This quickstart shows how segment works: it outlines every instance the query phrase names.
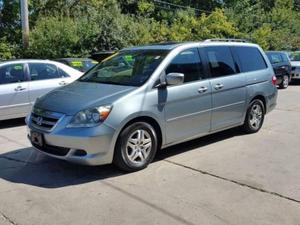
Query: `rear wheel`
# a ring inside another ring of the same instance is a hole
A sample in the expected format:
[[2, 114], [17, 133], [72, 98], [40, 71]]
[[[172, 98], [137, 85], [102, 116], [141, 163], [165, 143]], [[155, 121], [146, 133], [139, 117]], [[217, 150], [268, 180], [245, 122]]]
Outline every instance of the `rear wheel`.
[[261, 128], [263, 124], [264, 120], [265, 110], [264, 105], [262, 101], [258, 99], [256, 99], [252, 101], [248, 109], [243, 127], [243, 129], [246, 133], [250, 133], [249, 134], [258, 132]]
[[290, 79], [288, 75], [284, 75], [283, 78], [283, 79], [280, 85], [278, 86], [282, 89], [286, 89], [289, 85]]
[[143, 122], [137, 122], [130, 125], [123, 130], [120, 135], [117, 142], [115, 149], [114, 160], [113, 159], [114, 164], [122, 170], [129, 172], [134, 172], [146, 168], [153, 159], [156, 153], [158, 144], [156, 133], [154, 129], [150, 124]]

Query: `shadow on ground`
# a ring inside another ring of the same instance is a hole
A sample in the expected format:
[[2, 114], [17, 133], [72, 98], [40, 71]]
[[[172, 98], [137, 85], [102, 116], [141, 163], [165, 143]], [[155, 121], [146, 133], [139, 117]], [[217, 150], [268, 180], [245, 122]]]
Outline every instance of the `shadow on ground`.
[[[24, 148], [9, 152], [0, 155], [0, 179], [3, 179], [13, 183], [23, 183], [23, 184], [35, 186], [43, 188], [57, 188], [91, 182], [108, 178], [124, 175], [126, 174], [116, 168], [112, 165], [98, 166], [94, 167], [77, 165], [49, 157], [37, 152], [32, 148]], [[193, 150], [202, 151], [201, 147], [220, 141], [244, 134], [238, 129], [232, 129], [227, 131], [222, 132], [174, 146], [160, 151], [157, 155], [156, 159], [153, 163], [163, 160], [175, 155], [181, 154]]]
[[15, 119], [0, 121], [0, 129], [5, 129], [15, 127], [24, 126], [25, 124], [25, 118], [17, 118], [19, 119]]

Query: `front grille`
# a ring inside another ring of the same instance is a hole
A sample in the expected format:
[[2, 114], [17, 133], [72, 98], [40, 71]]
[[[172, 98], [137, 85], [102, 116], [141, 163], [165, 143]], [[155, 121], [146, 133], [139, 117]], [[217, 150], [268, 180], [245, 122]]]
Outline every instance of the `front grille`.
[[33, 126], [38, 129], [49, 132], [52, 131], [58, 122], [63, 116], [63, 114], [53, 112], [45, 111], [38, 109], [34, 109], [32, 113], [31, 114], [30, 118], [32, 126]]
[[66, 156], [70, 150], [71, 149], [67, 148], [55, 146], [48, 145], [46, 144], [42, 147], [37, 145], [33, 143], [32, 144], [32, 145], [41, 151], [46, 153], [58, 156]]

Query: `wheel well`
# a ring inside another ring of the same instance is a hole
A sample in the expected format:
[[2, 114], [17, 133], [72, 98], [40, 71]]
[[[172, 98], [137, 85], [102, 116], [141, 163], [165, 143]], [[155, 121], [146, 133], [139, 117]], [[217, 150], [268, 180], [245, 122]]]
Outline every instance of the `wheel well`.
[[264, 96], [260, 95], [259, 95], [255, 97], [251, 100], [251, 102], [256, 99], [261, 100], [262, 101], [264, 105], [264, 110], [266, 114], [267, 109], [266, 108], [266, 100]]
[[158, 141], [158, 148], [159, 150], [162, 144], [162, 132], [160, 126], [156, 120], [151, 117], [145, 116], [141, 116], [143, 117], [138, 117], [133, 119], [126, 123], [124, 127], [122, 129], [120, 133], [128, 126], [136, 122], [145, 122], [151, 125], [154, 129], [156, 133]]

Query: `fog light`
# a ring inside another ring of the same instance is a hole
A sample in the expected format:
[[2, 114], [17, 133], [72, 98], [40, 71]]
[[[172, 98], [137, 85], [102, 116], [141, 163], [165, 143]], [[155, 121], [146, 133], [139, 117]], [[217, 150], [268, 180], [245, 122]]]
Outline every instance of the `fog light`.
[[80, 157], [88, 155], [87, 154], [87, 152], [83, 150], [77, 149], [79, 150], [75, 150], [74, 155], [75, 156], [79, 156]]

